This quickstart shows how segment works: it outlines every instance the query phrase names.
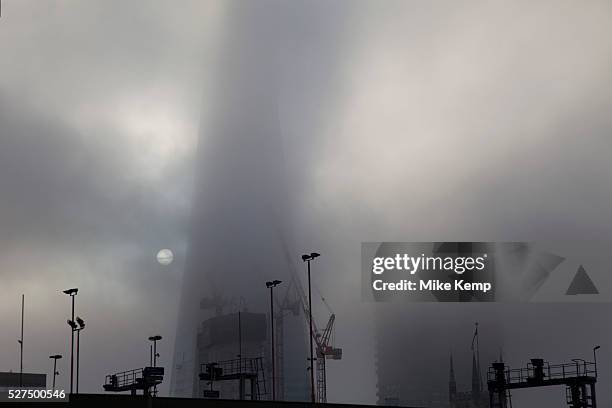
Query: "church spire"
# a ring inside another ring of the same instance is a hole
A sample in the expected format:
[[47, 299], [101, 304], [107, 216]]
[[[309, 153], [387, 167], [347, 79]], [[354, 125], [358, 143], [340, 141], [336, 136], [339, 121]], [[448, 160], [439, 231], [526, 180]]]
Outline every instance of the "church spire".
[[482, 391], [482, 379], [480, 367], [479, 341], [478, 324], [479, 322], [475, 322], [475, 330], [473, 335], [471, 348], [473, 355], [473, 363], [472, 384], [474, 390], [474, 384], [478, 384], [478, 396]]
[[454, 370], [452, 352], [450, 355], [450, 362], [449, 385], [449, 401], [451, 408], [455, 406], [455, 402], [457, 391], [456, 381], [455, 376]]
[[481, 387], [479, 370], [477, 360], [476, 352], [473, 350], [473, 356], [472, 379], [472, 398], [477, 402], [480, 398]]

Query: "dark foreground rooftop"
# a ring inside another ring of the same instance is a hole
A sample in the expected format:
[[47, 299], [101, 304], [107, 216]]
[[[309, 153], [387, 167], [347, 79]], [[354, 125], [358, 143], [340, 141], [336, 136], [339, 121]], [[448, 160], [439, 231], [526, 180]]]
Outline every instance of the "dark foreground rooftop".
[[[87, 408], [96, 408], [100, 407], [121, 408], [135, 407], [146, 408], [193, 408], [198, 407], [217, 408], [312, 408], [315, 404], [304, 402], [258, 401], [244, 400], [245, 401], [229, 400], [200, 399], [180, 398], [166, 398], [162, 397], [152, 398], [148, 398], [138, 395], [138, 396], [110, 394], [80, 394], [71, 396], [68, 402], [38, 402], [0, 403], [1, 407], [8, 406], [15, 407], [24, 406], [46, 408], [60, 408], [64, 407]], [[347, 404], [316, 404], [317, 408], [327, 407], [332, 408], [359, 408], [372, 407], [367, 405]]]

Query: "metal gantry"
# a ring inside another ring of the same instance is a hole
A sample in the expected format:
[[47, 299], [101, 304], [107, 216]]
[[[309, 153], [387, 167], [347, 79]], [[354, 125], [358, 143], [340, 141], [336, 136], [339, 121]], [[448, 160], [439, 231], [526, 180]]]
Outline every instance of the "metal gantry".
[[566, 387], [566, 403], [571, 408], [597, 408], [595, 384], [597, 380], [596, 362], [590, 362], [580, 359], [574, 359], [572, 363], [552, 365], [542, 359], [532, 359], [526, 368], [511, 369], [502, 362], [493, 363], [488, 372], [487, 379], [491, 408], [507, 408], [511, 406], [511, 401], [509, 395], [510, 390], [528, 388], [548, 386], [557, 386], [561, 385]]
[[[239, 400], [245, 400], [247, 396], [252, 400], [260, 400], [263, 396], [267, 394], [263, 364], [263, 360], [260, 356], [255, 358], [242, 358], [201, 364], [199, 378], [202, 381], [207, 381], [210, 386], [210, 390], [205, 390], [205, 397], [214, 393], [213, 385], [214, 381], [239, 381]], [[248, 380], [250, 384], [250, 393], [248, 394], [246, 388], [246, 381]], [[220, 393], [216, 392], [214, 398], [218, 398]]]
[[103, 387], [105, 391], [114, 392], [121, 392], [130, 391], [132, 395], [136, 395], [137, 390], [141, 390], [145, 396], [150, 395], [150, 389], [162, 383], [164, 374], [164, 367], [145, 367], [105, 376], [105, 383]]

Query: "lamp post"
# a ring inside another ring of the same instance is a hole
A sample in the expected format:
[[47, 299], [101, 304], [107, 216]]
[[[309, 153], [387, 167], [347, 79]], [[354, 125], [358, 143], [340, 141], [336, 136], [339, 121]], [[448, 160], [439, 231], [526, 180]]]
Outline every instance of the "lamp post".
[[53, 355], [49, 356], [49, 358], [54, 360], [53, 377], [52, 387], [53, 391], [55, 391], [56, 377], [59, 373], [57, 370], [57, 360], [62, 358], [62, 355], [56, 354], [58, 355]]
[[[157, 357], [159, 357], [159, 354], [157, 353], [156, 346], [157, 341], [161, 340], [163, 336], [159, 335], [155, 335], [148, 338], [149, 340], [153, 342], [153, 357], [152, 359], [153, 367], [156, 367]], [[153, 394], [156, 396], [157, 394], [157, 390], [155, 385]]]
[[283, 281], [277, 280], [266, 282], [266, 287], [270, 289], [270, 310], [271, 344], [271, 350], [272, 372], [272, 400], [274, 401], [276, 398], [275, 385], [276, 381], [275, 344], [274, 321], [273, 293], [273, 289]]
[[595, 369], [595, 376], [596, 378], [598, 374], [597, 367], [597, 360], [596, 353], [601, 347], [598, 345], [593, 348], [593, 353]]
[[23, 294], [22, 293], [21, 314], [21, 334], [20, 338], [18, 342], [20, 346], [20, 371], [19, 384], [20, 388], [23, 387], [23, 348], [24, 342], [23, 344], [24, 339], [23, 335], [24, 331], [24, 299], [25, 295]]
[[80, 327], [76, 329], [77, 335], [77, 347], [76, 370], [76, 392], [78, 395], [79, 391], [79, 381], [80, 375], [79, 377], [80, 357], [80, 333], [85, 327], [85, 323], [83, 319], [77, 316], [76, 320], [79, 326]]
[[[71, 356], [70, 379], [70, 393], [73, 394], [73, 386], [74, 352], [74, 327], [71, 331]], [[78, 288], [68, 289], [63, 291], [63, 293], [71, 297], [72, 303], [71, 321], [74, 323], [75, 315], [74, 317], [75, 307], [75, 298], [78, 292]]]
[[313, 344], [313, 331], [312, 310], [311, 287], [311, 274], [310, 261], [320, 256], [320, 254], [315, 252], [310, 253], [302, 255], [302, 261], [307, 262], [308, 280], [308, 291], [309, 313], [309, 323], [310, 345], [310, 366], [311, 388], [311, 402], [315, 403], [314, 367]]
[[149, 340], [153, 342], [153, 357], [152, 361], [153, 367], [157, 367], [156, 366], [157, 357], [159, 357], [159, 355], [156, 350], [156, 345], [157, 341], [161, 340], [162, 338], [163, 337], [159, 335], [155, 335], [148, 338]]
[[[73, 320], [67, 320], [67, 324], [71, 327], [72, 333], [72, 337], [74, 340], [74, 334], [78, 329], [77, 323]], [[71, 356], [71, 395], [72, 393], [72, 379], [73, 381], [72, 372], [72, 366], [73, 362], [72, 355]], [[77, 368], [78, 366], [78, 342], [77, 344]], [[77, 385], [78, 383], [78, 368], [77, 370]], [[77, 394], [78, 392], [78, 384], [77, 386]]]

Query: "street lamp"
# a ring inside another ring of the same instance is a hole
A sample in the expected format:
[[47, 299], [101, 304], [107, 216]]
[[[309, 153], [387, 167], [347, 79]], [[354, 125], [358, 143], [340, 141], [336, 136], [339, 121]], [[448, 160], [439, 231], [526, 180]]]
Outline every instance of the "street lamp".
[[[73, 383], [74, 349], [74, 327], [71, 332], [71, 354], [70, 387], [70, 393], [73, 394]], [[68, 289], [63, 291], [63, 293], [71, 297], [72, 303], [72, 310], [70, 322], [71, 321], [74, 323], [75, 318], [74, 314], [75, 310], [75, 298], [78, 292], [78, 288]]]
[[274, 318], [273, 295], [273, 289], [283, 281], [277, 280], [266, 282], [266, 287], [270, 289], [270, 312], [271, 342], [271, 350], [272, 372], [272, 400], [274, 401], [276, 397], [275, 386], [276, 381], [275, 364], [275, 347]]
[[[153, 346], [151, 359], [150, 361], [153, 367], [157, 367], [156, 366], [157, 357], [159, 357], [159, 355], [156, 350], [156, 345], [157, 341], [161, 340], [163, 336], [159, 335], [155, 335], [148, 338], [148, 340], [153, 342]], [[157, 394], [156, 384], [154, 387], [154, 395], [158, 395]]]
[[75, 329], [77, 333], [77, 347], [76, 370], [76, 392], [78, 395], [79, 391], [79, 381], [80, 375], [79, 377], [80, 355], [80, 333], [85, 327], [85, 323], [83, 319], [77, 316], [76, 320], [79, 326], [79, 328]]
[[314, 375], [314, 367], [313, 344], [313, 331], [312, 310], [311, 287], [311, 278], [310, 261], [320, 256], [320, 254], [315, 252], [310, 253], [302, 255], [302, 261], [307, 262], [308, 278], [308, 291], [309, 313], [309, 323], [310, 345], [310, 365], [311, 387], [311, 402], [315, 404]]
[[148, 338], [148, 340], [149, 340], [153, 342], [153, 352], [151, 356], [150, 362], [154, 368], [155, 366], [156, 368], [156, 363], [157, 357], [161, 356], [157, 353], [156, 349], [156, 345], [157, 341], [161, 340], [163, 336], [157, 335]]
[[54, 360], [53, 377], [52, 388], [53, 386], [53, 391], [55, 391], [56, 377], [56, 375], [59, 375], [59, 372], [57, 370], [57, 360], [62, 358], [62, 355], [56, 354], [57, 355], [53, 355], [49, 356], [49, 358]]
[[72, 320], [67, 320], [67, 324], [71, 327], [73, 333], [76, 332], [77, 334], [77, 347], [76, 368], [76, 394], [80, 393], [79, 392], [79, 378], [80, 356], [80, 331], [85, 328], [85, 323], [83, 319], [77, 316], [76, 319], [76, 323]]
[[598, 345], [593, 348], [593, 353], [595, 369], [595, 376], [596, 378], [598, 374], [597, 369], [597, 364], [596, 351], [600, 349], [601, 347]]

